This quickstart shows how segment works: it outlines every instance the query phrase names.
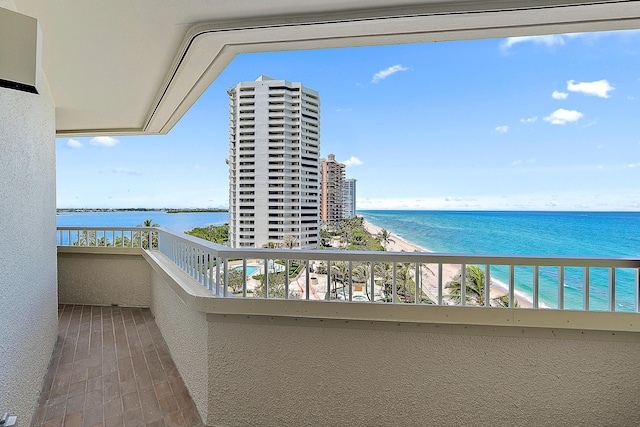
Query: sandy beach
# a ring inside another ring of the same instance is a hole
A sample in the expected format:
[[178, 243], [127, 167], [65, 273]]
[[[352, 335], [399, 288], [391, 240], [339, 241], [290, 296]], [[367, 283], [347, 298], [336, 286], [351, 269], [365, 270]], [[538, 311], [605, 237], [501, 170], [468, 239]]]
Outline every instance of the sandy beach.
[[[431, 271], [427, 271], [422, 274], [423, 289], [429, 296], [437, 301], [438, 289], [437, 264], [426, 264]], [[418, 246], [390, 232], [392, 241], [387, 246], [387, 251], [392, 252], [433, 252], [428, 249]], [[453, 279], [457, 275], [460, 273], [461, 266], [452, 264], [443, 264], [443, 287]], [[502, 295], [508, 293], [508, 289], [500, 285], [492, 280], [490, 288], [490, 297], [494, 298]], [[365, 220], [364, 223], [365, 228], [374, 236], [378, 234], [382, 229], [372, 224]], [[527, 308], [532, 307], [532, 302], [518, 294], [516, 298], [520, 307]]]

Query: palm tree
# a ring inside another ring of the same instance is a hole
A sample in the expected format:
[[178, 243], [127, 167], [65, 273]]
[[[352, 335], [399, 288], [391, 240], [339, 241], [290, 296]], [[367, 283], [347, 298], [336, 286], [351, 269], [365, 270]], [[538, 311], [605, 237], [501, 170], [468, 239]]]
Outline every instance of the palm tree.
[[348, 284], [347, 280], [350, 280], [349, 275], [349, 266], [348, 262], [344, 261], [340, 261], [332, 264], [331, 267], [331, 276], [334, 288], [333, 293], [337, 299], [337, 285], [338, 281], [342, 284], [343, 288]]
[[[134, 247], [140, 247], [140, 240], [142, 240], [142, 247], [145, 249], [149, 249], [149, 232], [143, 232], [141, 235], [139, 232], [135, 232], [133, 237], [134, 243]], [[153, 223], [153, 219], [145, 219], [142, 224], [137, 225], [137, 227], [159, 227], [159, 224]], [[157, 238], [157, 233], [152, 233], [152, 248], [157, 248], [158, 243]]]
[[[465, 295], [467, 304], [480, 306], [484, 305], [486, 288], [485, 283], [485, 276], [484, 271], [479, 267], [474, 265], [470, 265], [465, 267]], [[449, 297], [458, 305], [461, 301], [461, 273], [456, 276], [445, 286], [449, 291]], [[509, 307], [509, 296], [505, 294], [490, 300], [490, 305], [500, 307]], [[518, 307], [517, 301], [514, 301], [514, 307]]]
[[384, 247], [385, 251], [387, 250], [387, 245], [390, 243], [396, 243], [394, 242], [396, 241], [391, 238], [391, 233], [389, 233], [386, 229], [382, 229], [376, 236], [376, 237]]

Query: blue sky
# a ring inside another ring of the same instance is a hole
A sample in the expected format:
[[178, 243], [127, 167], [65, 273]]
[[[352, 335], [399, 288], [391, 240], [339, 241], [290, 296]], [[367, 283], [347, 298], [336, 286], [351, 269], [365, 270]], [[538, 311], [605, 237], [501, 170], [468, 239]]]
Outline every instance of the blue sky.
[[321, 100], [321, 155], [332, 153], [347, 165], [347, 177], [357, 178], [357, 209], [640, 210], [640, 31], [632, 31], [340, 49], [249, 54], [238, 56], [225, 70], [168, 135], [154, 136], [57, 139], [57, 207], [226, 207], [228, 203], [228, 99], [225, 90], [241, 81], [254, 80], [261, 74], [302, 83], [319, 92]]

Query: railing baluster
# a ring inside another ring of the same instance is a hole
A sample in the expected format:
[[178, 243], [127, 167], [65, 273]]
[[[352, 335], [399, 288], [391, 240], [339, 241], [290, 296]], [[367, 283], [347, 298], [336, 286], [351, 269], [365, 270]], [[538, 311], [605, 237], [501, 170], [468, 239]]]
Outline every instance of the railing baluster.
[[227, 298], [228, 288], [228, 260], [226, 257], [224, 260], [224, 268], [223, 272], [224, 276], [223, 289], [223, 296]]
[[589, 310], [590, 296], [590, 271], [589, 267], [583, 267], [583, 275], [584, 279], [583, 284], [583, 310], [587, 311]]
[[515, 267], [512, 263], [509, 266], [509, 307], [512, 308], [515, 306]]
[[635, 271], [635, 310], [636, 312], [640, 312], [640, 268], [636, 268]]
[[609, 281], [609, 311], [613, 312], [616, 311], [616, 268], [610, 268]]
[[348, 264], [348, 270], [349, 290], [349, 301], [353, 301], [353, 289], [352, 270], [352, 261], [349, 261]]
[[[329, 260], [327, 260], [327, 285], [330, 290], [331, 284], [331, 261]], [[309, 298], [309, 284], [307, 281], [307, 287], [306, 291], [307, 301]]]
[[[285, 273], [284, 277], [285, 281], [284, 287], [285, 285], [285, 299], [289, 299], [289, 274], [290, 260], [286, 258], [285, 263]], [[306, 270], [308, 271], [308, 263], [307, 266]]]
[[[220, 290], [221, 274], [220, 270], [221, 264], [221, 259], [218, 255], [218, 257], [216, 257], [216, 280], [215, 287], [216, 291], [215, 294], [216, 296], [220, 296]], [[246, 294], [242, 296], [246, 297]]]
[[563, 310], [564, 308], [564, 266], [559, 266], [558, 269], [558, 309]]
[[419, 304], [422, 296], [420, 272], [420, 264], [416, 262], [415, 267], [414, 273], [415, 289], [415, 304]]
[[443, 298], [442, 291], [442, 263], [439, 263], [438, 266], [438, 305], [442, 305], [442, 296]]
[[464, 306], [466, 305], [466, 264], [461, 264], [461, 305]]
[[[307, 284], [308, 289], [310, 290], [310, 285], [311, 287], [310, 280], [310, 273], [309, 269], [310, 265], [310, 260], [308, 259], [306, 260], [305, 261], [305, 271], [306, 269], [305, 281]], [[288, 272], [287, 273], [288, 275]]]
[[397, 263], [393, 261], [392, 268], [392, 303], [396, 303], [397, 291]]
[[247, 281], [247, 259], [243, 257], [242, 262], [242, 279], [243, 293], [243, 297], [246, 297]]
[[539, 306], [539, 266], [534, 264], [533, 271], [533, 308], [538, 308]]
[[484, 306], [486, 307], [490, 307], [491, 282], [491, 268], [490, 264], [486, 264], [485, 267], [485, 291]]
[[375, 283], [374, 268], [374, 264], [375, 264], [372, 260], [370, 263], [370, 271], [371, 297], [371, 301], [369, 302], [375, 302]]
[[264, 272], [265, 270], [264, 277], [264, 287], [265, 291], [264, 294], [264, 298], [267, 299], [269, 298], [269, 283], [268, 272], [269, 268], [268, 267], [268, 262], [269, 260], [265, 258], [264, 261]]

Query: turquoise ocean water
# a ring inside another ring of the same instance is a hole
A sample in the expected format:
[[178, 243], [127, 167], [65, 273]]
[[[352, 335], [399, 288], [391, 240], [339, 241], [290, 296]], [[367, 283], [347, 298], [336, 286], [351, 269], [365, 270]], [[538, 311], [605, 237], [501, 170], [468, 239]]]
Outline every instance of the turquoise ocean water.
[[[503, 255], [550, 255], [586, 257], [631, 257], [640, 258], [640, 212], [505, 212], [399, 211], [358, 211], [360, 215], [373, 224], [386, 229], [411, 242], [434, 252]], [[632, 310], [634, 306], [634, 271], [626, 269], [616, 269], [616, 309], [621, 311]], [[565, 272], [565, 308], [582, 309], [583, 290], [583, 269], [567, 268]], [[604, 269], [593, 268], [589, 271], [591, 276], [590, 295], [590, 309], [604, 309], [608, 306], [608, 272]], [[540, 287], [541, 302], [550, 307], [557, 307], [558, 283], [558, 270], [550, 268], [541, 268]], [[516, 288], [527, 297], [532, 295], [533, 268], [519, 266], [516, 270]], [[508, 269], [504, 267], [493, 267], [492, 277], [504, 283], [508, 281]]]
[[[640, 257], [640, 212], [508, 212], [398, 211], [358, 211], [371, 223], [384, 228], [413, 243], [435, 252], [502, 255], [543, 255], [613, 257]], [[135, 227], [148, 218], [162, 226], [180, 232], [209, 225], [220, 225], [228, 221], [228, 213], [192, 213], [170, 214], [160, 211], [141, 212], [75, 212], [58, 214], [57, 221], [58, 226], [112, 226]], [[616, 272], [616, 307], [621, 310], [634, 310], [634, 271], [619, 268]], [[608, 271], [594, 268], [591, 272], [590, 309], [606, 309], [608, 305]], [[582, 269], [567, 268], [565, 272], [565, 308], [582, 309]], [[557, 268], [541, 268], [540, 300], [549, 307], [557, 307], [558, 273]], [[516, 289], [526, 296], [532, 296], [532, 267], [516, 268]], [[506, 267], [497, 266], [492, 268], [492, 278], [504, 282], [508, 282], [508, 271]]]

